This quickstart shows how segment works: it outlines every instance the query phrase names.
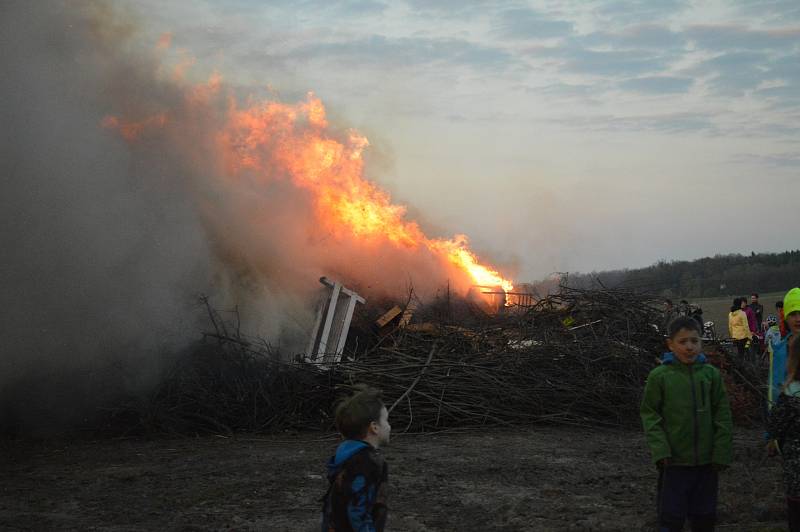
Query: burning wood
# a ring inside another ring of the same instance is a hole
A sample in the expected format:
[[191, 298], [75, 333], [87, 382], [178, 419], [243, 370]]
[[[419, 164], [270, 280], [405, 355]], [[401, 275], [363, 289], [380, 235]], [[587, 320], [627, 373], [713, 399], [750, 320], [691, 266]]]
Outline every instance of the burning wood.
[[[276, 431], [290, 428], [331, 429], [330, 412], [336, 397], [360, 381], [383, 389], [398, 431], [429, 431], [455, 427], [547, 423], [613, 426], [638, 426], [638, 410], [644, 379], [663, 351], [663, 339], [651, 324], [658, 321], [659, 299], [625, 290], [580, 290], [563, 287], [558, 294], [541, 299], [529, 309], [457, 325], [437, 320], [396, 329], [389, 336], [374, 334], [369, 347], [337, 365], [285, 362], [265, 347], [238, 335], [214, 334], [220, 343], [201, 347], [181, 364], [156, 393], [143, 420], [153, 427], [180, 432]], [[741, 422], [757, 418], [759, 392], [746, 368], [734, 367], [718, 345], [713, 356], [725, 373], [736, 415]]]

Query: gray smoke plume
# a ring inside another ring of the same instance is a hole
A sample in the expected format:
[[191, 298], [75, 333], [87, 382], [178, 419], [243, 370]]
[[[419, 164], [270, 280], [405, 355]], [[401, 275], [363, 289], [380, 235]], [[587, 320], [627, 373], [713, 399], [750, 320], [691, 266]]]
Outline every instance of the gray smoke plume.
[[3, 80], [0, 86], [0, 172], [3, 182], [0, 198], [2, 275], [0, 279], [2, 350], [0, 362], [0, 426], [20, 426], [54, 430], [74, 424], [87, 411], [120, 392], [140, 390], [151, 382], [169, 356], [198, 336], [200, 327], [196, 293], [207, 288], [213, 271], [208, 244], [196, 213], [173, 175], [181, 166], [166, 159], [156, 166], [134, 160], [125, 145], [98, 126], [122, 88], [133, 96], [148, 83], [147, 92], [153, 92], [146, 65], [138, 63], [118, 49], [116, 40], [133, 30], [107, 19], [102, 6], [72, 2], [4, 2], [0, 8], [0, 39]]
[[[210, 292], [223, 307], [236, 299], [238, 272], [226, 271], [215, 257], [214, 246], [194, 204], [196, 198], [187, 193], [186, 164], [146, 145], [136, 154], [118, 136], [99, 126], [107, 112], [120, 108], [120, 102], [136, 107], [179, 98], [171, 86], [153, 80], [154, 64], [125, 50], [126, 38], [135, 31], [101, 4], [70, 2], [4, 2], [0, 8], [0, 40], [3, 81], [0, 85], [0, 174], [2, 178], [0, 248], [2, 271], [0, 286], [2, 337], [0, 364], [0, 426], [4, 428], [52, 431], [74, 425], [114, 396], [146, 390], [173, 355], [197, 338], [204, 327], [204, 309], [198, 308], [197, 293]], [[266, 333], [281, 333], [280, 325]]]
[[[229, 117], [228, 97], [237, 90], [229, 87], [200, 106], [191, 104], [197, 87], [163, 75], [158, 58], [136, 42], [134, 20], [99, 2], [10, 2], [0, 5], [2, 84], [0, 88], [0, 173], [3, 177], [0, 292], [3, 353], [0, 359], [0, 426], [57, 428], [74, 424], [85, 414], [118, 394], [141, 392], [153, 384], [165, 366], [209, 326], [197, 295], [206, 292], [217, 309], [239, 308], [245, 332], [264, 337], [289, 352], [301, 350], [313, 319], [313, 304], [322, 274], [345, 282], [365, 295], [401, 294], [411, 284], [418, 292], [430, 294], [456, 275], [463, 285], [465, 274], [431, 252], [379, 242], [366, 245], [355, 236], [326, 234], [315, 217], [313, 193], [296, 185], [279, 170], [262, 169], [260, 174], [225, 175], [218, 135]], [[167, 112], [170, 116], [132, 141], [119, 126], [123, 120], [144, 120]]]

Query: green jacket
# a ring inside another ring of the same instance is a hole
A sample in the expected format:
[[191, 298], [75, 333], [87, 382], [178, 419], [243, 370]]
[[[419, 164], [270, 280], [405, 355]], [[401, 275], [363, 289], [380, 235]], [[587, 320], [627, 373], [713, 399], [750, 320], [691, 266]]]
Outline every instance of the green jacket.
[[700, 355], [692, 365], [683, 364], [671, 353], [666, 353], [662, 360], [662, 364], [651, 371], [646, 382], [640, 413], [647, 441], [654, 463], [668, 457], [672, 465], [696, 465], [717, 464], [727, 465], [731, 462], [732, 444], [732, 418], [724, 384], [718, 370], [706, 362], [705, 355]]

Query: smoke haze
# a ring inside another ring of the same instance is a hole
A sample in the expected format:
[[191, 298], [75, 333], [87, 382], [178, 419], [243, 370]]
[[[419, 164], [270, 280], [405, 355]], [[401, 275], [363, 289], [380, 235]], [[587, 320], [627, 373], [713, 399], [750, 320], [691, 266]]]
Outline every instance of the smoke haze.
[[[346, 282], [365, 295], [402, 293], [411, 284], [421, 294], [430, 294], [452, 279], [456, 286], [466, 286], [467, 277], [429, 250], [410, 250], [386, 241], [365, 241], [327, 228], [321, 221], [312, 191], [294, 183], [281, 167], [231, 173], [219, 140], [241, 95], [212, 75], [205, 84], [185, 81], [191, 61], [170, 65], [162, 59], [170, 39], [144, 45], [136, 40], [135, 18], [114, 12], [106, 4], [70, 2], [4, 2], [1, 11], [3, 80], [0, 107], [3, 126], [0, 166], [4, 182], [0, 205], [4, 224], [0, 239], [3, 252], [2, 298], [3, 354], [0, 364], [0, 426], [56, 429], [77, 423], [86, 412], [117, 394], [145, 391], [178, 352], [190, 344], [207, 325], [197, 294], [206, 292], [217, 309], [239, 308], [245, 332], [260, 335], [290, 351], [302, 349], [311, 322], [318, 277], [326, 275]], [[294, 128], [299, 140], [307, 134], [302, 124]], [[334, 133], [343, 144], [347, 144], [347, 132]], [[242, 149], [233, 142], [227, 156]]]

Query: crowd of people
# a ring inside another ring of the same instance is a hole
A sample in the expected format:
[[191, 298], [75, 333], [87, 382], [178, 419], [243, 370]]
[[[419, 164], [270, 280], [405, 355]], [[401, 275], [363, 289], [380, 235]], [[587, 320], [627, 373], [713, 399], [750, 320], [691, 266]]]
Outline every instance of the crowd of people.
[[[683, 300], [665, 325], [667, 351], [646, 379], [640, 410], [641, 418], [652, 461], [658, 471], [656, 508], [659, 532], [680, 532], [688, 519], [693, 532], [713, 531], [716, 523], [719, 476], [732, 462], [732, 418], [725, 385], [719, 370], [710, 364], [702, 352], [703, 318], [692, 313], [689, 304]], [[766, 407], [770, 410], [766, 434], [766, 454], [782, 456], [789, 530], [800, 532], [800, 343], [794, 340], [800, 336], [800, 288], [794, 288], [787, 293], [778, 309], [786, 312], [763, 319], [763, 309], [754, 293], [748, 302], [737, 297], [731, 310], [729, 330], [742, 357], [753, 344], [762, 345], [770, 354], [770, 370], [766, 386], [770, 391]], [[328, 463], [329, 488], [323, 499], [322, 532], [377, 532], [385, 529], [388, 511], [387, 496], [388, 470], [380, 449], [390, 440], [389, 414], [377, 390], [364, 387], [338, 405], [334, 419], [343, 439]]]
[[764, 318], [764, 307], [760, 304], [758, 293], [752, 293], [749, 305], [746, 297], [734, 298], [728, 317], [728, 329], [729, 335], [736, 347], [738, 355], [743, 358], [749, 355], [753, 357], [770, 352], [770, 340], [774, 340], [777, 334], [784, 338], [787, 333], [783, 312], [783, 301], [776, 302], [775, 314], [771, 314]]

